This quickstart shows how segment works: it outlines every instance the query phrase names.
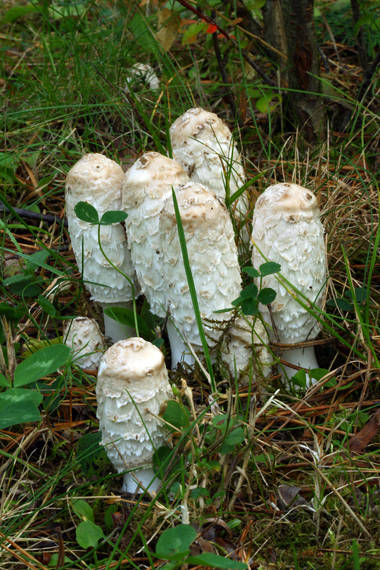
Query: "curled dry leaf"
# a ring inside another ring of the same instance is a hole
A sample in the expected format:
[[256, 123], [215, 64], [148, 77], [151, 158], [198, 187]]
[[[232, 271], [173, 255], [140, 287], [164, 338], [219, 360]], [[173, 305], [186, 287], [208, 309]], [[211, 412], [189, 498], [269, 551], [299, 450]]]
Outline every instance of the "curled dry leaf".
[[380, 409], [374, 413], [370, 419], [364, 426], [356, 435], [352, 437], [349, 443], [349, 449], [351, 452], [360, 453], [365, 449], [368, 444], [372, 441], [379, 431], [380, 427]]

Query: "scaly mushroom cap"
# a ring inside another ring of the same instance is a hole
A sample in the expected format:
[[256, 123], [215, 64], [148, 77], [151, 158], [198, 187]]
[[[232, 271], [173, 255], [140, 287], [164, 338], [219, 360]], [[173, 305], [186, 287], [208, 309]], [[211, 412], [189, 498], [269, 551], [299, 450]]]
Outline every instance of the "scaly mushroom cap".
[[233, 321], [224, 334], [221, 349], [221, 359], [232, 378], [237, 378], [239, 384], [247, 384], [251, 381], [256, 381], [266, 377], [271, 373], [271, 366], [273, 358], [267, 347], [269, 343], [268, 335], [260, 319], [256, 317], [248, 316], [246, 318], [238, 317]]
[[[174, 122], [170, 128], [170, 134], [174, 157], [185, 169], [193, 181], [203, 184], [221, 200], [225, 201], [225, 191], [226, 179], [229, 179], [230, 196], [246, 181], [240, 155], [234, 142], [229, 128], [215, 113], [209, 112], [201, 108], [192, 108], [187, 111]], [[243, 198], [239, 198], [237, 209], [240, 215], [245, 215], [247, 211]]]
[[[258, 269], [267, 259], [281, 264], [281, 274], [307, 298], [318, 306], [321, 306], [326, 277], [326, 261], [324, 243], [324, 230], [320, 220], [320, 214], [317, 199], [311, 191], [295, 184], [283, 183], [268, 187], [258, 199], [255, 207], [252, 226], [252, 235], [253, 251], [252, 256], [253, 266]], [[319, 332], [320, 326], [313, 316], [309, 314], [279, 282], [273, 274], [263, 278], [262, 287], [270, 287], [276, 291], [276, 298], [271, 305], [273, 318], [279, 335], [280, 342], [295, 343], [315, 338]], [[264, 318], [270, 324], [271, 320], [267, 307], [261, 307]], [[276, 339], [275, 334], [271, 336]]]
[[188, 176], [177, 162], [156, 152], [147, 152], [135, 162], [125, 174], [122, 193], [122, 209], [129, 214], [125, 222], [131, 253], [132, 260], [141, 288], [149, 303], [152, 312], [163, 318], [166, 313], [167, 305], [166, 296], [167, 292], [162, 267], [162, 241], [159, 230], [159, 221], [165, 198], [172, 188], [189, 181]]
[[[121, 188], [124, 174], [120, 166], [115, 162], [100, 154], [86, 154], [72, 168], [67, 175], [65, 196], [68, 227], [72, 245], [78, 266], [82, 273], [87, 287], [95, 301], [103, 303], [129, 302], [132, 298], [130, 286], [126, 279], [115, 270], [106, 260], [100, 250], [98, 240], [98, 228], [77, 218], [74, 209], [79, 200], [88, 202], [96, 208], [100, 217], [105, 211], [121, 209]], [[125, 234], [120, 223], [101, 227], [100, 232], [101, 243], [107, 255], [115, 265], [132, 279], [135, 277]]]
[[75, 359], [75, 363], [83, 369], [97, 369], [101, 358], [105, 350], [105, 346], [103, 336], [96, 321], [86, 317], [78, 317], [67, 322], [65, 326], [64, 335], [64, 343], [72, 349]]
[[101, 444], [105, 446], [108, 457], [118, 472], [135, 467], [139, 467], [151, 462], [154, 451], [166, 441], [167, 437], [164, 425], [157, 417], [164, 402], [174, 396], [169, 383], [163, 355], [158, 348], [141, 338], [134, 337], [116, 343], [107, 350], [100, 363], [96, 388], [97, 405], [97, 415], [102, 436]]
[[[240, 270], [232, 225], [226, 208], [202, 185], [191, 182], [177, 189], [176, 194], [182, 223], [185, 235], [190, 263], [202, 318], [204, 320], [205, 330], [211, 339], [210, 345], [214, 344], [222, 331], [217, 329], [226, 318], [225, 314], [215, 314], [214, 311], [230, 307], [232, 300], [239, 296], [241, 285]], [[164, 209], [161, 216], [160, 231], [164, 237], [163, 260], [163, 270], [168, 290], [169, 311], [174, 323], [190, 342], [198, 346], [201, 344], [186, 276], [179, 240], [172, 196], [166, 199]]]

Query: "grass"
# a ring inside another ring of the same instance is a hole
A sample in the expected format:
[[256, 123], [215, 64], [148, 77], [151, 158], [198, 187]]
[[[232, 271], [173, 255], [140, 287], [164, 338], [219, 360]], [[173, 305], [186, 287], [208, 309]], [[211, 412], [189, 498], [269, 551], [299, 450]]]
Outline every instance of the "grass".
[[[229, 84], [222, 83], [210, 38], [203, 31], [194, 43], [182, 44], [179, 34], [169, 54], [161, 49], [146, 26], [147, 7], [104, 0], [97, 3], [78, 1], [70, 13], [60, 11], [64, 3], [19, 5], [42, 9], [9, 13], [19, 3], [5, 2], [0, 17], [4, 18], [0, 39], [3, 136], [0, 151], [1, 200], [10, 210], [2, 213], [0, 244], [2, 252], [1, 316], [2, 372], [11, 373], [29, 350], [52, 343], [62, 335], [63, 320], [74, 315], [89, 315], [102, 322], [99, 309], [90, 301], [77, 270], [64, 221], [64, 179], [70, 167], [86, 152], [102, 152], [127, 168], [144, 150], [169, 150], [169, 125], [189, 107], [199, 105], [213, 109], [233, 126], [226, 90], [233, 96], [241, 117], [234, 130], [242, 148], [250, 184], [248, 192], [251, 209], [264, 188], [275, 181], [292, 181], [305, 185], [318, 195], [326, 231], [329, 279], [321, 320], [327, 325], [314, 343], [320, 364], [327, 372], [319, 385], [301, 398], [282, 386], [276, 367], [266, 388], [241, 387], [215, 366], [217, 401], [210, 405], [211, 388], [201, 368], [172, 371], [176, 408], [163, 417], [171, 426], [171, 449], [160, 459], [166, 474], [164, 488], [156, 498], [120, 496], [121, 482], [98, 443], [94, 374], [71, 365], [42, 379], [33, 387], [43, 392], [42, 420], [1, 429], [0, 568], [148, 568], [164, 564], [155, 556], [157, 540], [170, 528], [191, 523], [197, 532], [190, 555], [213, 551], [227, 559], [250, 563], [250, 568], [377, 568], [380, 560], [379, 544], [378, 437], [374, 432], [359, 454], [350, 451], [349, 443], [375, 415], [379, 398], [379, 191], [376, 181], [377, 170], [376, 143], [378, 135], [374, 88], [365, 102], [357, 105], [355, 98], [360, 86], [360, 70], [352, 55], [354, 48], [322, 38], [321, 48], [330, 60], [330, 69], [323, 69], [329, 125], [326, 139], [308, 147], [301, 134], [285, 126], [280, 96], [269, 112], [259, 111], [256, 102], [269, 89], [249, 73], [241, 53], [250, 42], [240, 28], [231, 28], [236, 36], [234, 47], [220, 38]], [[149, 62], [160, 76], [161, 90], [153, 93], [143, 85], [125, 93], [125, 71], [137, 61]], [[94, 546], [84, 547], [76, 535], [82, 519], [74, 506], [79, 499], [89, 503], [94, 523], [104, 533]], [[59, 216], [55, 221], [35, 222], [24, 211]], [[352, 118], [343, 133], [340, 117], [348, 109]], [[158, 20], [155, 4], [147, 21], [153, 30]], [[41, 250], [49, 255], [35, 262], [30, 256]], [[241, 252], [241, 266], [249, 265], [249, 254]], [[178, 11], [181, 18], [195, 19], [190, 13]], [[350, 66], [350, 76], [341, 72], [344, 65]], [[189, 561], [191, 568], [203, 566]]]

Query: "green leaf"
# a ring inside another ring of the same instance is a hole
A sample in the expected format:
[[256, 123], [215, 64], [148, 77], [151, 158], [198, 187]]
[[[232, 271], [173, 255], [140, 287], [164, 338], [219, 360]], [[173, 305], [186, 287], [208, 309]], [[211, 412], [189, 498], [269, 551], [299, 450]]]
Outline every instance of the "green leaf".
[[76, 529], [76, 539], [78, 544], [83, 548], [96, 547], [100, 539], [104, 538], [104, 533], [100, 526], [89, 520], [85, 520], [78, 525]]
[[291, 380], [293, 383], [303, 388], [306, 388], [306, 374], [305, 370], [299, 370], [292, 376]]
[[10, 8], [5, 14], [0, 23], [10, 23], [30, 14], [39, 13], [40, 9], [36, 6], [32, 4], [25, 4], [27, 5], [17, 6], [17, 5]]
[[189, 548], [198, 534], [192, 526], [184, 524], [181, 524], [173, 528], [170, 528], [164, 531], [159, 538], [156, 545], [156, 555], [162, 559], [172, 559], [184, 556], [189, 553]]
[[110, 225], [116, 223], [120, 223], [124, 221], [127, 217], [129, 215], [125, 212], [121, 211], [108, 211], [103, 214], [101, 218], [100, 223], [102, 225]]
[[32, 390], [28, 390], [11, 388], [0, 394], [0, 429], [5, 429], [11, 426], [22, 423], [39, 421], [41, 417], [38, 407], [42, 400], [42, 396], [39, 392]]
[[260, 276], [260, 274], [258, 270], [252, 267], [245, 267], [241, 270], [248, 275], [253, 278], [256, 278]]
[[202, 497], [209, 497], [209, 493], [208, 489], [200, 487], [198, 487], [196, 488], [191, 490], [190, 494], [190, 498], [194, 500], [195, 500]]
[[155, 450], [152, 460], [154, 472], [160, 478], [162, 478], [173, 455], [173, 449], [166, 446], [161, 446]]
[[177, 401], [173, 400], [168, 400], [166, 406], [166, 408], [163, 414], [163, 419], [172, 425], [178, 428], [186, 428], [189, 424], [189, 412], [185, 407], [180, 405]]
[[310, 376], [318, 381], [322, 378], [327, 374], [330, 372], [326, 369], [322, 368], [314, 368], [316, 369], [311, 369], [309, 373]]
[[50, 255], [48, 251], [44, 250], [40, 250], [32, 254], [28, 255], [23, 258], [26, 263], [26, 270], [29, 271], [33, 271], [38, 267], [43, 267], [47, 260], [49, 256]]
[[47, 298], [42, 295], [38, 295], [38, 302], [41, 307], [45, 312], [47, 314], [51, 316], [55, 316], [57, 312], [55, 307], [54, 306]]
[[228, 559], [216, 554], [208, 552], [205, 552], [196, 556], [190, 556], [186, 561], [187, 563], [194, 564], [211, 567], [212, 568], [218, 568], [234, 570], [247, 570], [248, 567], [246, 563], [241, 562]]
[[267, 262], [265, 263], [260, 265], [260, 275], [263, 277], [272, 274], [277, 273], [281, 271], [281, 265], [275, 262]]
[[10, 306], [8, 303], [0, 303], [0, 315], [4, 315], [8, 320], [20, 320], [23, 315], [25, 311], [23, 306], [19, 305], [15, 307]]
[[98, 213], [94, 206], [93, 206], [87, 202], [80, 201], [76, 205], [74, 209], [76, 216], [81, 220], [87, 222], [91, 224], [99, 224], [99, 218]]
[[36, 381], [42, 377], [52, 373], [65, 364], [69, 358], [71, 352], [69, 347], [62, 344], [57, 344], [42, 349], [36, 352], [18, 365], [15, 370], [14, 379], [14, 386], [16, 387], [25, 385]]
[[276, 296], [276, 291], [275, 291], [271, 288], [264, 288], [260, 290], [258, 297], [258, 301], [263, 304], [267, 305], [273, 302]]
[[[128, 325], [134, 329], [135, 327], [134, 315], [133, 310], [129, 309], [125, 307], [109, 307], [104, 310], [104, 314], [115, 320], [120, 323]], [[152, 339], [152, 334], [149, 328], [143, 319], [142, 320], [138, 314], [137, 319], [139, 330], [140, 336], [147, 340]]]
[[75, 514], [80, 518], [85, 521], [88, 520], [94, 522], [94, 515], [92, 507], [85, 501], [80, 499], [73, 502], [72, 507]]
[[197, 22], [189, 25], [182, 37], [182, 44], [184, 45], [192, 43], [196, 42], [197, 36], [201, 31], [206, 31], [208, 25], [204, 22]]
[[132, 19], [128, 22], [128, 27], [133, 34], [136, 42], [144, 52], [148, 52], [155, 53], [159, 52], [160, 48], [158, 43], [153, 36], [143, 15], [137, 12]]
[[224, 454], [233, 451], [234, 447], [241, 444], [244, 440], [245, 436], [245, 432], [243, 427], [238, 427], [229, 433], [224, 440], [220, 449], [220, 453]]
[[256, 298], [258, 293], [258, 287], [253, 283], [241, 290], [240, 297], [244, 299], [251, 298]]
[[[0, 386], [8, 388], [11, 387], [11, 383], [4, 375], [0, 373]], [[1, 351], [1, 347], [0, 349]]]
[[255, 315], [259, 314], [258, 301], [257, 299], [247, 299], [249, 300], [244, 299], [241, 304], [241, 308], [244, 315]]

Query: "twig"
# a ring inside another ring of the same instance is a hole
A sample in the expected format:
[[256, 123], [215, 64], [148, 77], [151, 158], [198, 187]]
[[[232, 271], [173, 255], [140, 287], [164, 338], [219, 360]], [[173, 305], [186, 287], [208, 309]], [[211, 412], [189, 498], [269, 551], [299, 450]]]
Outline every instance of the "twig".
[[8, 212], [15, 213], [19, 216], [27, 219], [46, 222], [51, 224], [56, 223], [63, 224], [66, 228], [67, 222], [66, 218], [61, 218], [57, 216], [50, 214], [45, 214], [34, 212], [21, 208], [13, 207], [11, 208], [3, 204], [0, 204], [0, 212]]
[[[205, 22], [212, 25], [216, 27], [220, 34], [233, 43], [235, 47], [238, 45], [235, 39], [231, 36], [222, 28], [211, 18], [207, 16], [200, 10], [192, 5], [186, 0], [177, 0], [180, 4], [192, 12]], [[241, 54], [244, 59], [249, 63], [261, 77], [265, 83], [274, 88], [278, 87], [277, 86], [256, 63], [252, 58], [243, 51], [242, 50]]]
[[237, 109], [233, 95], [231, 89], [228, 88], [228, 79], [225, 71], [225, 67], [222, 58], [219, 45], [218, 36], [218, 32], [213, 32], [212, 37], [213, 45], [218, 65], [222, 78], [225, 88], [226, 94], [226, 98], [230, 106], [232, 114], [235, 120], [239, 121], [239, 117]]

